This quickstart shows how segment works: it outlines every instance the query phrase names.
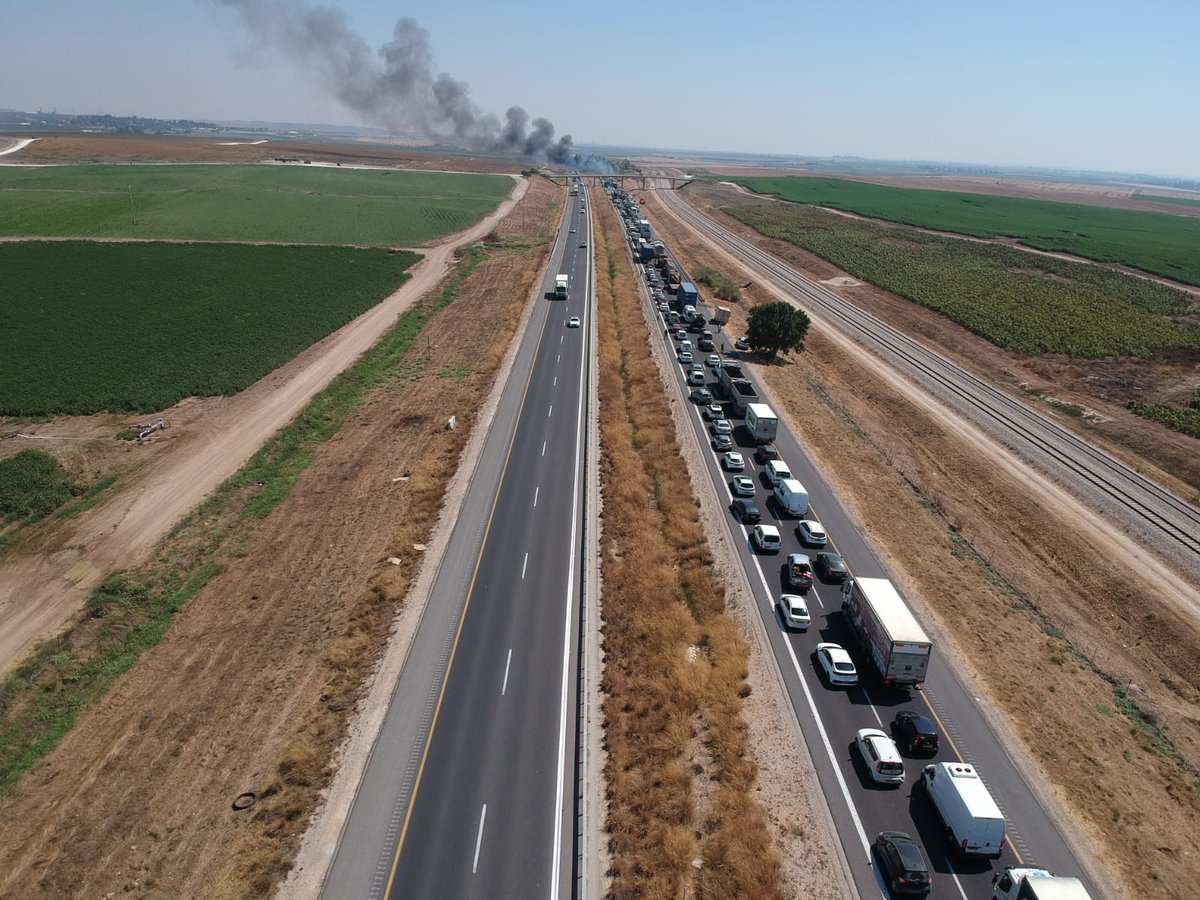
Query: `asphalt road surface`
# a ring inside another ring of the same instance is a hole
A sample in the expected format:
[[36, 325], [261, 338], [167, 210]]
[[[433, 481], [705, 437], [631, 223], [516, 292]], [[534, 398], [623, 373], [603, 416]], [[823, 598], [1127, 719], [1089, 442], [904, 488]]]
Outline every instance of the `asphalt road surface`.
[[[322, 897], [425, 898], [570, 897], [574, 886], [576, 688], [585, 425], [584, 405], [590, 355], [592, 272], [590, 244], [591, 217], [581, 197], [570, 197], [543, 285], [545, 293], [531, 319], [433, 589], [323, 887]], [[549, 299], [558, 273], [571, 276], [567, 301]], [[581, 327], [568, 327], [569, 317], [579, 317]]]
[[[807, 596], [813, 624], [807, 632], [788, 632], [773, 606], [785, 587], [783, 567], [787, 553], [800, 552], [814, 556], [821, 548], [803, 546], [795, 533], [796, 518], [786, 516], [776, 503], [744, 428], [732, 415], [735, 448], [746, 458], [746, 472], [756, 482], [755, 500], [763, 514], [763, 522], [778, 526], [784, 542], [780, 554], [757, 554], [749, 538], [749, 530], [728, 513], [728, 525], [736, 543], [796, 715], [807, 742], [857, 888], [863, 898], [888, 896], [869, 849], [879, 831], [904, 831], [921, 843], [933, 880], [932, 898], [989, 898], [992, 876], [1006, 865], [1039, 864], [1061, 874], [1084, 875], [1078, 860], [980, 713], [985, 701], [962, 687], [935, 647], [925, 686], [912, 690], [884, 689], [842, 619], [840, 585], [817, 582]], [[925, 764], [955, 760], [974, 764], [1006, 817], [1008, 844], [1000, 860], [964, 859], [952, 850], [928, 798], [915, 785]], [[808, 489], [811, 507], [806, 517], [821, 521], [830, 537], [830, 550], [843, 554], [854, 576], [887, 577], [885, 569], [862, 536], [861, 527], [835, 499], [796, 438], [781, 426], [776, 445], [795, 477]], [[905, 758], [905, 782], [900, 788], [875, 785], [854, 744], [856, 730], [870, 726], [890, 731], [890, 721], [900, 709], [915, 709], [936, 720], [943, 739], [936, 757]], [[814, 658], [816, 643], [833, 640], [848, 649], [860, 672], [860, 686], [848, 689], [827, 687]], [[707, 466], [721, 496], [732, 504], [729, 482], [735, 473], [724, 471], [701, 407], [688, 401], [696, 439], [707, 449]], [[691, 388], [684, 382], [690, 365], [677, 365], [676, 382], [681, 398], [688, 398]], [[673, 344], [661, 315], [653, 311], [655, 338]], [[736, 338], [711, 325], [718, 350], [732, 347]], [[706, 367], [707, 386], [719, 395], [713, 370]], [[653, 310], [643, 278], [643, 302]], [[708, 354], [695, 353], [698, 362]]]

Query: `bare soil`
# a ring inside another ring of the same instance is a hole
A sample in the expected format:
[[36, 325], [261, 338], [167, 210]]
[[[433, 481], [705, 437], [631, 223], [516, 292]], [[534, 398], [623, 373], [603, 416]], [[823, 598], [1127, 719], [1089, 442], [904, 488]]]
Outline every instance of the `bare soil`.
[[[975, 682], [1000, 735], [1036, 785], [1045, 785], [1051, 808], [1094, 868], [1102, 862], [1117, 875], [1115, 895], [1171, 898], [1189, 896], [1200, 873], [1200, 860], [1185, 839], [1200, 823], [1196, 762], [1200, 760], [1200, 624], [1181, 615], [1172, 599], [1195, 588], [1155, 576], [1160, 569], [1095, 521], [1095, 516], [935, 404], [844, 337], [815, 324], [803, 354], [779, 365], [758, 366], [767, 388], [918, 604], [950, 658]], [[1023, 363], [912, 304], [867, 285], [834, 289], [1003, 383], [1011, 383], [1010, 367], [1024, 373]], [[706, 263], [740, 280], [738, 267], [660, 210], [653, 221], [687, 266]], [[846, 274], [797, 248], [764, 240], [743, 227], [737, 230], [816, 280], [829, 282]], [[730, 333], [744, 327], [746, 308], [771, 297], [761, 286], [750, 286], [745, 303], [735, 307]], [[1070, 388], [1039, 375], [1047, 390], [1074, 396]], [[1138, 704], [1142, 720], [1121, 714], [1126, 699]], [[1161, 737], [1173, 744], [1183, 763], [1162, 752]]]
[[[111, 425], [116, 430], [129, 420], [89, 416], [75, 431], [67, 420], [20, 427], [21, 433], [45, 436], [37, 445], [51, 453], [61, 446], [90, 446], [99, 466], [123, 469], [125, 462], [144, 462], [144, 473], [116, 496], [67, 524], [52, 519], [30, 531], [24, 546], [0, 558], [0, 619], [6, 623], [0, 635], [0, 673], [17, 664], [36, 642], [58, 631], [82, 606], [87, 594], [109, 571], [143, 565], [158, 541], [205, 497], [242, 466], [265, 441], [302, 409], [306, 402], [382, 335], [401, 313], [444, 276], [457, 248], [486, 235], [517, 201], [509, 199], [477, 225], [428, 250], [411, 272], [411, 278], [387, 299], [234, 397], [186, 400], [161, 413], [172, 426], [149, 444], [114, 452], [100, 432]], [[528, 183], [521, 179], [514, 193], [522, 197]], [[13, 446], [32, 439], [14, 439]]]
[[[530, 214], [510, 217], [495, 228], [499, 238], [537, 236], [537, 250], [491, 250], [458, 292], [459, 300], [434, 315], [400, 366], [401, 382], [376, 391], [324, 446], [276, 512], [256, 526], [247, 519], [193, 524], [167, 545], [165, 559], [214, 554], [227, 568], [192, 599], [159, 645], [147, 653], [107, 696], [86, 711], [56, 749], [24, 778], [0, 806], [0, 896], [43, 897], [112, 895], [242, 897], [269, 893], [287, 867], [330, 774], [332, 754], [346, 733], [346, 721], [423, 557], [445, 488], [544, 261], [555, 189], [536, 183], [522, 201]], [[241, 812], [230, 808], [236, 796], [255, 791], [256, 803]], [[448, 432], [443, 413], [454, 408], [461, 426]], [[213, 552], [215, 529], [226, 535], [218, 555]]]
[[347, 140], [342, 142], [271, 140], [261, 144], [229, 142], [227, 138], [210, 136], [128, 136], [121, 135], [46, 134], [23, 150], [7, 157], [7, 163], [84, 162], [223, 162], [246, 163], [270, 161], [280, 157], [338, 164], [364, 164], [417, 169], [466, 171], [488, 173], [515, 173], [521, 166], [511, 158], [461, 156], [419, 147]]

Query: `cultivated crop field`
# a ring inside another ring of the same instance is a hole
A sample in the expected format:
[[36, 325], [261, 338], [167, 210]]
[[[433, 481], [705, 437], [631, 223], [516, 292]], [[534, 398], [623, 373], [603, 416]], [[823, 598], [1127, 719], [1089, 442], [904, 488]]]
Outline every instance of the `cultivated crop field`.
[[1098, 261], [1122, 264], [1191, 284], [1200, 283], [1200, 218], [981, 194], [891, 187], [848, 180], [800, 177], [726, 177], [754, 191], [798, 203], [825, 206], [898, 223], [980, 237], [1010, 237], [1037, 249], [1070, 253]]
[[851, 274], [937, 311], [1001, 347], [1025, 354], [1059, 353], [1084, 358], [1117, 356], [1150, 357], [1170, 351], [1200, 349], [1200, 327], [1172, 319], [1198, 313], [1187, 294], [1161, 284], [1086, 264], [1032, 255], [1009, 247], [961, 240], [853, 220], [811, 207], [756, 204], [727, 207], [723, 210], [768, 236], [786, 240], [819, 255]]
[[335, 247], [165, 243], [102, 243], [66, 241], [0, 243], [0, 272], [4, 272], [4, 302], [0, 310], [0, 415], [30, 416], [163, 410], [184, 397], [237, 393], [383, 299], [408, 279], [405, 271], [420, 258], [414, 253]]
[[513, 181], [504, 176], [259, 165], [100, 166], [0, 167], [0, 236], [107, 237], [310, 243], [418, 245], [469, 227], [494, 209], [512, 190]]

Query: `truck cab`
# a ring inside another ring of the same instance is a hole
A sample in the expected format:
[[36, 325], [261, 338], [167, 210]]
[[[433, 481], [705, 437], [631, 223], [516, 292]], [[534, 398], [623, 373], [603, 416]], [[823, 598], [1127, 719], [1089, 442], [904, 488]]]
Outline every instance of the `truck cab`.
[[993, 878], [993, 900], [1092, 900], [1080, 879], [1073, 877], [1057, 876], [1045, 869], [1034, 867], [1014, 867], [1010, 866]]

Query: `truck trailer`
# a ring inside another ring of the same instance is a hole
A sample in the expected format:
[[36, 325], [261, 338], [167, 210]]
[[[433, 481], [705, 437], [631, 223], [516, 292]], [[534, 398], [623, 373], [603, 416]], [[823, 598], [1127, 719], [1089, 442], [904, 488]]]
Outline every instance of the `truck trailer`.
[[693, 283], [689, 282], [680, 282], [677, 292], [680, 304], [689, 304], [694, 305], [699, 302], [699, 294]]
[[560, 274], [556, 276], [554, 297], [558, 299], [564, 300], [568, 298], [569, 279], [569, 275], [565, 274]]
[[747, 432], [752, 441], [757, 444], [771, 443], [776, 439], [778, 427], [778, 418], [769, 405], [761, 403], [749, 403], [746, 408], [744, 424]]
[[842, 607], [845, 619], [879, 672], [885, 685], [919, 685], [925, 681], [932, 648], [931, 641], [891, 582], [883, 578], [854, 578], [844, 581]]
[[724, 325], [729, 321], [731, 314], [730, 308], [721, 306], [716, 308], [715, 314], [710, 321], [714, 324], [719, 325]]
[[1020, 866], [1022, 867], [1008, 867], [993, 878], [993, 900], [1092, 900], [1080, 878], [1066, 876], [1057, 876], [1042, 868]]
[[944, 762], [925, 766], [920, 783], [938, 813], [951, 841], [964, 856], [978, 856], [998, 858], [1002, 855], [1006, 839], [1004, 818], [992, 796], [973, 766], [964, 763]]

